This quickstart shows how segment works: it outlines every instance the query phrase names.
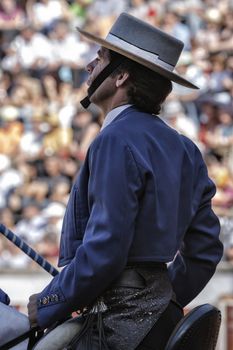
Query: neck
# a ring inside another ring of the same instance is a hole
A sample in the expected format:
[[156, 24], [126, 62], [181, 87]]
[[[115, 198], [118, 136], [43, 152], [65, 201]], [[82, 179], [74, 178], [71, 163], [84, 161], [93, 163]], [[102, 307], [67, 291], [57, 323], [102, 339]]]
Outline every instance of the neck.
[[106, 102], [99, 106], [102, 110], [105, 116], [113, 109], [115, 108], [129, 103], [128, 98], [124, 96], [125, 97], [121, 96], [120, 95], [120, 99], [119, 96], [116, 95], [109, 100], [110, 101], [104, 101]]

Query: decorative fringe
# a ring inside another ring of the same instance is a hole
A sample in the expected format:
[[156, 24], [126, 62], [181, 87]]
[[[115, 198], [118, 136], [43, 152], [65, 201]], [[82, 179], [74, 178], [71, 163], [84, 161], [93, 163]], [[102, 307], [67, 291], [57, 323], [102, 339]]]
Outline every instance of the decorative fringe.
[[87, 312], [85, 316], [85, 320], [81, 330], [73, 339], [69, 345], [63, 350], [78, 350], [80, 345], [81, 349], [89, 350], [93, 350], [93, 342], [94, 330], [98, 335], [98, 340], [99, 350], [109, 350], [105, 336], [103, 322], [102, 313], [107, 310], [107, 306], [105, 304], [102, 300], [98, 300], [91, 310]]

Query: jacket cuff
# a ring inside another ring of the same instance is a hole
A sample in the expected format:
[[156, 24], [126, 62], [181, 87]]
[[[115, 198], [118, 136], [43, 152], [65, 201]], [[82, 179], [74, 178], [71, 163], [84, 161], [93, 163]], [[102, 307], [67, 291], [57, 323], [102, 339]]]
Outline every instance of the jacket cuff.
[[61, 306], [61, 304], [65, 302], [66, 300], [63, 294], [60, 289], [55, 289], [57, 290], [51, 291], [47, 294], [43, 292], [38, 295], [37, 300], [37, 317], [38, 325], [43, 329], [50, 327], [52, 324], [65, 318], [64, 316], [60, 316], [61, 314], [60, 310]]
[[0, 290], [0, 302], [5, 303], [3, 304], [9, 305], [10, 301], [10, 299], [8, 295], [1, 289]]

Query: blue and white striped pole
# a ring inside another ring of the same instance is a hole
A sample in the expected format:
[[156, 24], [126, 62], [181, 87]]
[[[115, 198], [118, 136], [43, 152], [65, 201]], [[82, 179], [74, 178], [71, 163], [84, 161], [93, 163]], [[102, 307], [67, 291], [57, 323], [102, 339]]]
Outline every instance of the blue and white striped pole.
[[38, 264], [45, 270], [53, 276], [55, 276], [60, 272], [55, 268], [44, 258], [40, 255], [28, 245], [25, 241], [20, 238], [10, 230], [7, 228], [2, 224], [0, 224], [0, 233], [1, 233], [9, 240], [27, 255], [34, 261]]

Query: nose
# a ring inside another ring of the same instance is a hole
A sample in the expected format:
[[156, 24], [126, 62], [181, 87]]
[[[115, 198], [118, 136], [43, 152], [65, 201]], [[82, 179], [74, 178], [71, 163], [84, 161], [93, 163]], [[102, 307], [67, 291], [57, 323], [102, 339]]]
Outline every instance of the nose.
[[96, 59], [95, 59], [89, 63], [86, 67], [86, 70], [90, 75], [94, 69], [96, 65]]

